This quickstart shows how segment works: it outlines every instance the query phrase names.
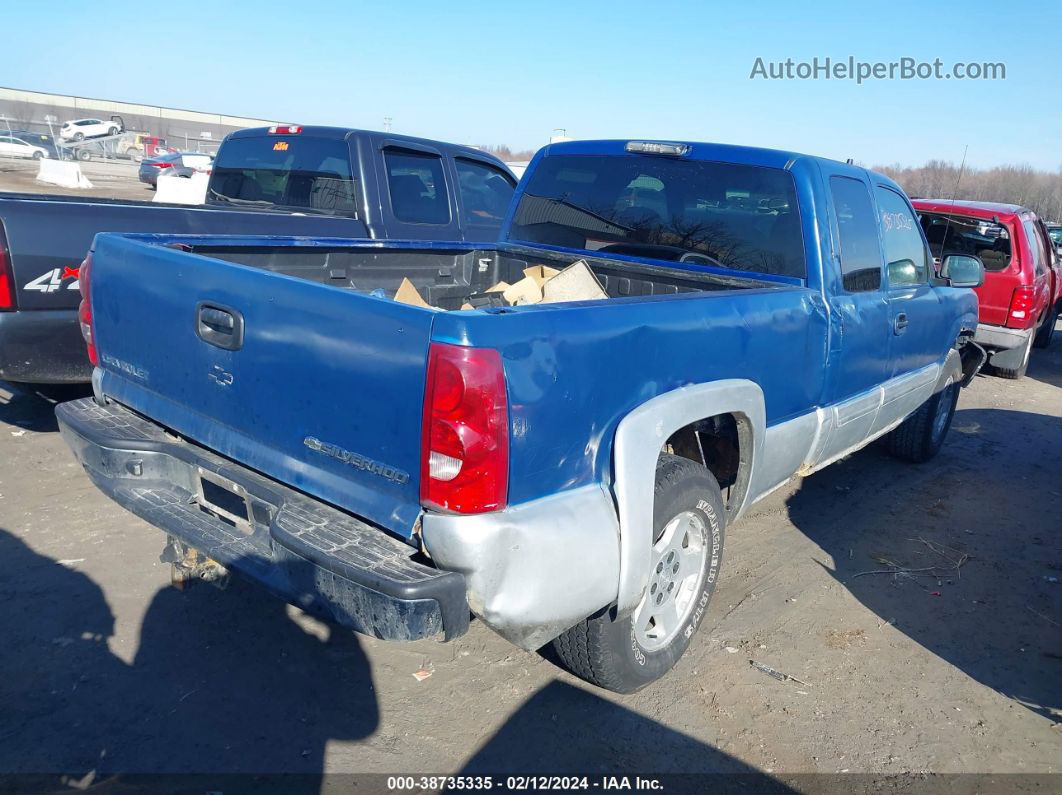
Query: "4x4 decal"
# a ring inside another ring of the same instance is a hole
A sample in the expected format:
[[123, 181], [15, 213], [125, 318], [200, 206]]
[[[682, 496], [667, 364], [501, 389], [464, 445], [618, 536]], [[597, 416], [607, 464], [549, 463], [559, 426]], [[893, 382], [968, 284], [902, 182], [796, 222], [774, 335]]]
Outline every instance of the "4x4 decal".
[[63, 289], [65, 280], [74, 279], [70, 283], [65, 285], [65, 289], [76, 290], [80, 287], [78, 282], [80, 266], [76, 267], [65, 266], [50, 270], [25, 285], [23, 289], [48, 293]]

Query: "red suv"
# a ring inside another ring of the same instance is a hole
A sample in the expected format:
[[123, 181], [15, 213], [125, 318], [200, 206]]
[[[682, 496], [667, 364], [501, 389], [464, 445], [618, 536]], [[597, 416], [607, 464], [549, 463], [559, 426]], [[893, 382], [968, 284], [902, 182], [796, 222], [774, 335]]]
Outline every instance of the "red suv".
[[1031, 210], [1015, 205], [980, 202], [920, 199], [913, 201], [936, 263], [946, 254], [970, 254], [980, 258], [985, 268], [985, 283], [975, 290], [979, 300], [979, 320], [975, 341], [988, 351], [993, 370], [1002, 377], [1016, 379], [1025, 375], [1032, 347], [1045, 348], [1050, 344], [1062, 300], [1062, 265], [1045, 225]]

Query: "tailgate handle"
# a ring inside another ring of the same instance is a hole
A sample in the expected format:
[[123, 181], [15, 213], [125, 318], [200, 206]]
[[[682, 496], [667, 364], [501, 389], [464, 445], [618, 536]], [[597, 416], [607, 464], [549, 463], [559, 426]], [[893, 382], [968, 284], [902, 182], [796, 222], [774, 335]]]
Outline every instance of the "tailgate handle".
[[237, 350], [242, 347], [243, 341], [244, 324], [242, 315], [236, 310], [218, 305], [207, 303], [201, 303], [197, 306], [196, 315], [196, 333], [203, 341], [220, 348], [228, 350]]

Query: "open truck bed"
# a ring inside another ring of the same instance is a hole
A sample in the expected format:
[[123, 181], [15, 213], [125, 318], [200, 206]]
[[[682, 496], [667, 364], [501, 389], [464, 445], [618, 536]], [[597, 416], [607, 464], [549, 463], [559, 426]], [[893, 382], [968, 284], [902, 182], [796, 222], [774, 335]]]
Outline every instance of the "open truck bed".
[[419, 243], [412, 241], [364, 243], [338, 239], [270, 238], [265, 246], [262, 239], [211, 237], [199, 239], [168, 240], [167, 244], [198, 255], [367, 294], [380, 289], [386, 298], [393, 299], [403, 279], [409, 279], [429, 305], [444, 310], [459, 310], [471, 295], [480, 294], [499, 282], [514, 283], [522, 278], [525, 269], [539, 264], [561, 270], [579, 260], [585, 260], [611, 299], [778, 286], [776, 282], [724, 275], [700, 267], [671, 268], [641, 263], [625, 258], [588, 256], [508, 244], [481, 246], [458, 243]]

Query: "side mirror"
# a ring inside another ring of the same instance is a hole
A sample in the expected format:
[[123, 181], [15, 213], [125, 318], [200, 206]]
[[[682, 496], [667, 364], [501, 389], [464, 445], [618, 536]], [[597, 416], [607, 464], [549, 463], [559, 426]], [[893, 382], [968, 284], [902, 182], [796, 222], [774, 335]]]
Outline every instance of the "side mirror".
[[923, 280], [919, 278], [918, 269], [914, 261], [909, 258], [904, 258], [899, 260], [888, 263], [887, 268], [889, 283], [896, 286], [916, 284]]
[[984, 265], [978, 257], [969, 255], [952, 254], [944, 257], [940, 270], [940, 277], [948, 282], [949, 286], [956, 287], [974, 288], [979, 287], [984, 283]]

